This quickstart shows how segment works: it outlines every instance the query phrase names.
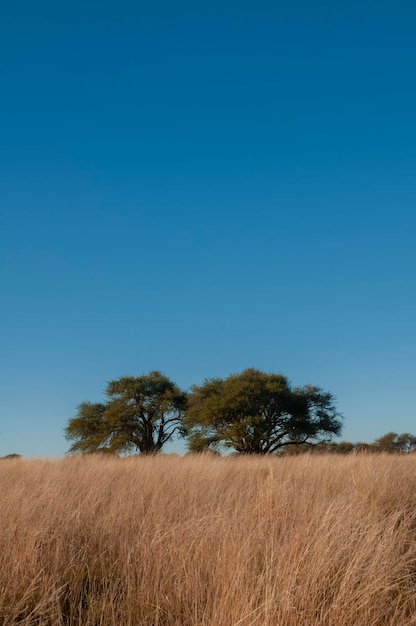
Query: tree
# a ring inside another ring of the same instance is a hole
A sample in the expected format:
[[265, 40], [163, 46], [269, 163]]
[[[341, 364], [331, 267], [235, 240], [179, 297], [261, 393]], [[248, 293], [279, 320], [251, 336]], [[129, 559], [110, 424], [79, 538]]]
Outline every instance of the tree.
[[191, 389], [184, 425], [187, 431], [189, 450], [196, 451], [225, 447], [241, 453], [255, 453], [262, 454], [275, 452], [287, 445], [308, 443], [313, 444], [324, 441], [329, 441], [333, 435], [338, 435], [341, 430], [340, 416], [335, 409], [333, 396], [317, 387], [311, 385], [293, 389], [285, 376], [278, 374], [266, 373], [253, 369], [248, 369], [239, 374], [231, 375], [227, 379], [218, 378], [206, 379], [200, 386], [194, 385]]
[[391, 453], [400, 451], [397, 444], [397, 440], [398, 436], [397, 433], [389, 432], [375, 440], [372, 445], [372, 448], [376, 451], [388, 452]]
[[374, 450], [378, 451], [394, 453], [412, 452], [416, 450], [416, 437], [409, 433], [398, 434], [394, 432], [390, 432], [375, 440], [375, 441], [372, 445]]
[[182, 427], [182, 421], [186, 404], [186, 393], [182, 391], [169, 379], [156, 370], [138, 377], [123, 377], [109, 382], [106, 389], [107, 403], [84, 402], [79, 405], [76, 417], [70, 419], [65, 431], [67, 439], [73, 441], [69, 452], [125, 452], [138, 451], [143, 454], [153, 454], [159, 452], [165, 443], [175, 435]]
[[398, 436], [397, 441], [397, 445], [401, 452], [409, 453], [416, 451], [416, 436], [412, 434], [408, 433], [403, 433]]

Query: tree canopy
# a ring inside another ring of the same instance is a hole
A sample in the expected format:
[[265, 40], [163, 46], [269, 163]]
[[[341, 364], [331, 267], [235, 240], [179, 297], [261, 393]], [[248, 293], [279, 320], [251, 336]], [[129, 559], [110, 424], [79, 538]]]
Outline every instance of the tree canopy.
[[309, 385], [304, 387], [292, 388], [287, 378], [281, 374], [265, 373], [255, 369], [247, 369], [240, 374], [230, 375], [227, 379], [217, 378], [206, 379], [200, 386], [194, 385], [191, 389], [184, 424], [187, 432], [190, 451], [199, 451], [224, 447], [242, 453], [254, 453], [263, 454], [275, 452], [284, 446], [292, 444], [314, 443], [329, 441], [331, 437], [340, 433], [342, 425], [340, 415], [336, 410], [333, 395], [317, 387]]
[[372, 445], [373, 450], [384, 452], [412, 452], [416, 450], [416, 436], [409, 433], [398, 434], [394, 432], [389, 432], [375, 440], [375, 441]]
[[137, 451], [143, 454], [150, 454], [159, 452], [163, 446], [182, 426], [182, 420], [186, 406], [186, 394], [168, 378], [158, 371], [153, 371], [148, 374], [137, 377], [123, 377], [109, 382], [106, 389], [107, 402], [103, 403], [84, 402], [79, 405], [76, 417], [70, 419], [65, 431], [66, 438], [73, 442], [69, 452], [126, 452]]

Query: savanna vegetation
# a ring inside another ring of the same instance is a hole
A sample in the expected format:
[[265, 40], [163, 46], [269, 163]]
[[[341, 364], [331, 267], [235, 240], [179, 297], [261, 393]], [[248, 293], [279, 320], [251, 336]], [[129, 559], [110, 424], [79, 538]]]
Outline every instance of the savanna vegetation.
[[329, 453], [337, 454], [362, 453], [377, 453], [402, 454], [412, 453], [416, 451], [416, 436], [409, 433], [401, 433], [389, 432], [384, 435], [376, 439], [372, 443], [343, 441], [337, 442], [333, 441], [320, 443], [315, 446], [305, 445], [295, 445], [285, 449], [284, 454], [291, 455], [296, 455], [306, 453], [318, 454]]
[[240, 373], [221, 378], [205, 379], [202, 384], [192, 386], [189, 391], [184, 391], [158, 370], [138, 377], [127, 376], [108, 382], [106, 389], [107, 402], [83, 402], [78, 407], [77, 415], [69, 420], [65, 433], [67, 439], [72, 442], [69, 453], [97, 453], [124, 454], [129, 453], [154, 454], [160, 452], [165, 444], [176, 437], [186, 440], [188, 450], [194, 452], [215, 451], [248, 454], [300, 455], [306, 452], [317, 454], [326, 453], [347, 454], [353, 452], [374, 452], [407, 453], [416, 451], [416, 436], [409, 433], [388, 432], [371, 443], [333, 440], [342, 432], [342, 417], [337, 408], [333, 394], [313, 385], [294, 388], [285, 376], [248, 369]]
[[175, 384], [160, 372], [154, 371], [138, 377], [126, 376], [108, 383], [106, 389], [107, 403], [84, 402], [79, 405], [77, 416], [69, 420], [66, 430], [66, 438], [73, 441], [70, 452], [105, 452], [114, 453], [135, 451], [144, 454], [154, 454], [160, 451], [165, 443], [178, 431], [184, 432], [182, 424], [188, 396]]
[[70, 452], [103, 452], [116, 453], [137, 452], [148, 454], [159, 453], [164, 444], [176, 435], [186, 438], [190, 451], [231, 450], [241, 453], [260, 454], [272, 453], [290, 445], [314, 445], [328, 442], [341, 432], [342, 423], [332, 394], [312, 385], [293, 388], [286, 377], [280, 374], [265, 373], [255, 369], [248, 369], [239, 374], [231, 375], [225, 379], [219, 378], [205, 379], [201, 385], [192, 386], [190, 392], [181, 391], [178, 386], [157, 370], [138, 377], [125, 377], [109, 382], [106, 389], [107, 402], [103, 403], [84, 402], [79, 405], [77, 415], [68, 422], [65, 435], [72, 443]]
[[416, 455], [375, 454], [278, 456], [274, 455], [235, 455], [225, 458], [204, 454], [184, 456], [144, 455], [122, 458], [99, 455], [76, 455], [57, 461], [14, 459], [0, 464], [0, 622], [2, 626], [90, 626], [122, 624], [128, 626], [406, 626], [416, 623]]
[[[103, 403], [83, 402], [65, 429], [72, 455], [57, 461], [28, 460], [9, 454], [0, 465], [0, 626], [255, 626], [406, 626], [416, 623], [416, 454], [416, 436], [390, 432], [370, 444], [332, 441], [341, 432], [342, 422], [333, 395], [316, 386], [292, 387], [286, 377], [250, 369], [223, 379], [209, 379], [185, 392], [160, 372], [109, 381]], [[178, 436], [186, 439], [191, 454], [181, 457], [159, 454], [166, 442]]]

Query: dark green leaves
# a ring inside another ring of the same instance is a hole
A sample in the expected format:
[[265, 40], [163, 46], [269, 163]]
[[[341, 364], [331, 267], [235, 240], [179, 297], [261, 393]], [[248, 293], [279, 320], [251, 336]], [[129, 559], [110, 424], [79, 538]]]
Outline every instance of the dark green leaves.
[[77, 416], [70, 420], [66, 429], [66, 437], [72, 441], [70, 452], [139, 452], [143, 454], [156, 454], [175, 433], [188, 439], [189, 450], [196, 451], [224, 448], [247, 454], [261, 454], [272, 453], [289, 444], [314, 444], [329, 440], [341, 431], [341, 423], [331, 394], [315, 386], [292, 388], [287, 378], [280, 374], [265, 373], [255, 369], [247, 369], [241, 373], [224, 378], [206, 379], [200, 386], [194, 385], [188, 395], [182, 391], [169, 379], [157, 371], [137, 377], [123, 377], [109, 382], [106, 389], [107, 402], [103, 404], [83, 403], [79, 406]]
[[196, 451], [224, 446], [238, 452], [263, 454], [273, 452], [288, 444], [311, 443], [329, 439], [341, 431], [341, 423], [331, 394], [313, 386], [292, 389], [287, 378], [279, 374], [269, 374], [253, 369], [248, 369], [237, 375], [232, 375], [225, 379], [208, 379], [200, 386], [192, 386], [189, 398], [189, 406], [185, 420], [188, 433], [190, 449]]
[[98, 451], [121, 452], [138, 451], [144, 454], [158, 453], [165, 443], [180, 429], [186, 404], [186, 395], [169, 379], [156, 370], [140, 377], [123, 377], [108, 383], [106, 393], [108, 400], [105, 404], [84, 403], [79, 406], [77, 416], [71, 419], [66, 429], [66, 438], [75, 442], [70, 447], [70, 452], [87, 452]]

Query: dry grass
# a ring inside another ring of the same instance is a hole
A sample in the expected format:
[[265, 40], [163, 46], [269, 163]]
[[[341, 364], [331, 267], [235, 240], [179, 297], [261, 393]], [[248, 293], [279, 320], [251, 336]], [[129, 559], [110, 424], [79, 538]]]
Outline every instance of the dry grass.
[[289, 458], [256, 458], [170, 457], [118, 459], [90, 457], [48, 461], [13, 460], [0, 462], [0, 625], [159, 626], [302, 626], [315, 625], [404, 626], [416, 623], [416, 456], [314, 456]]

